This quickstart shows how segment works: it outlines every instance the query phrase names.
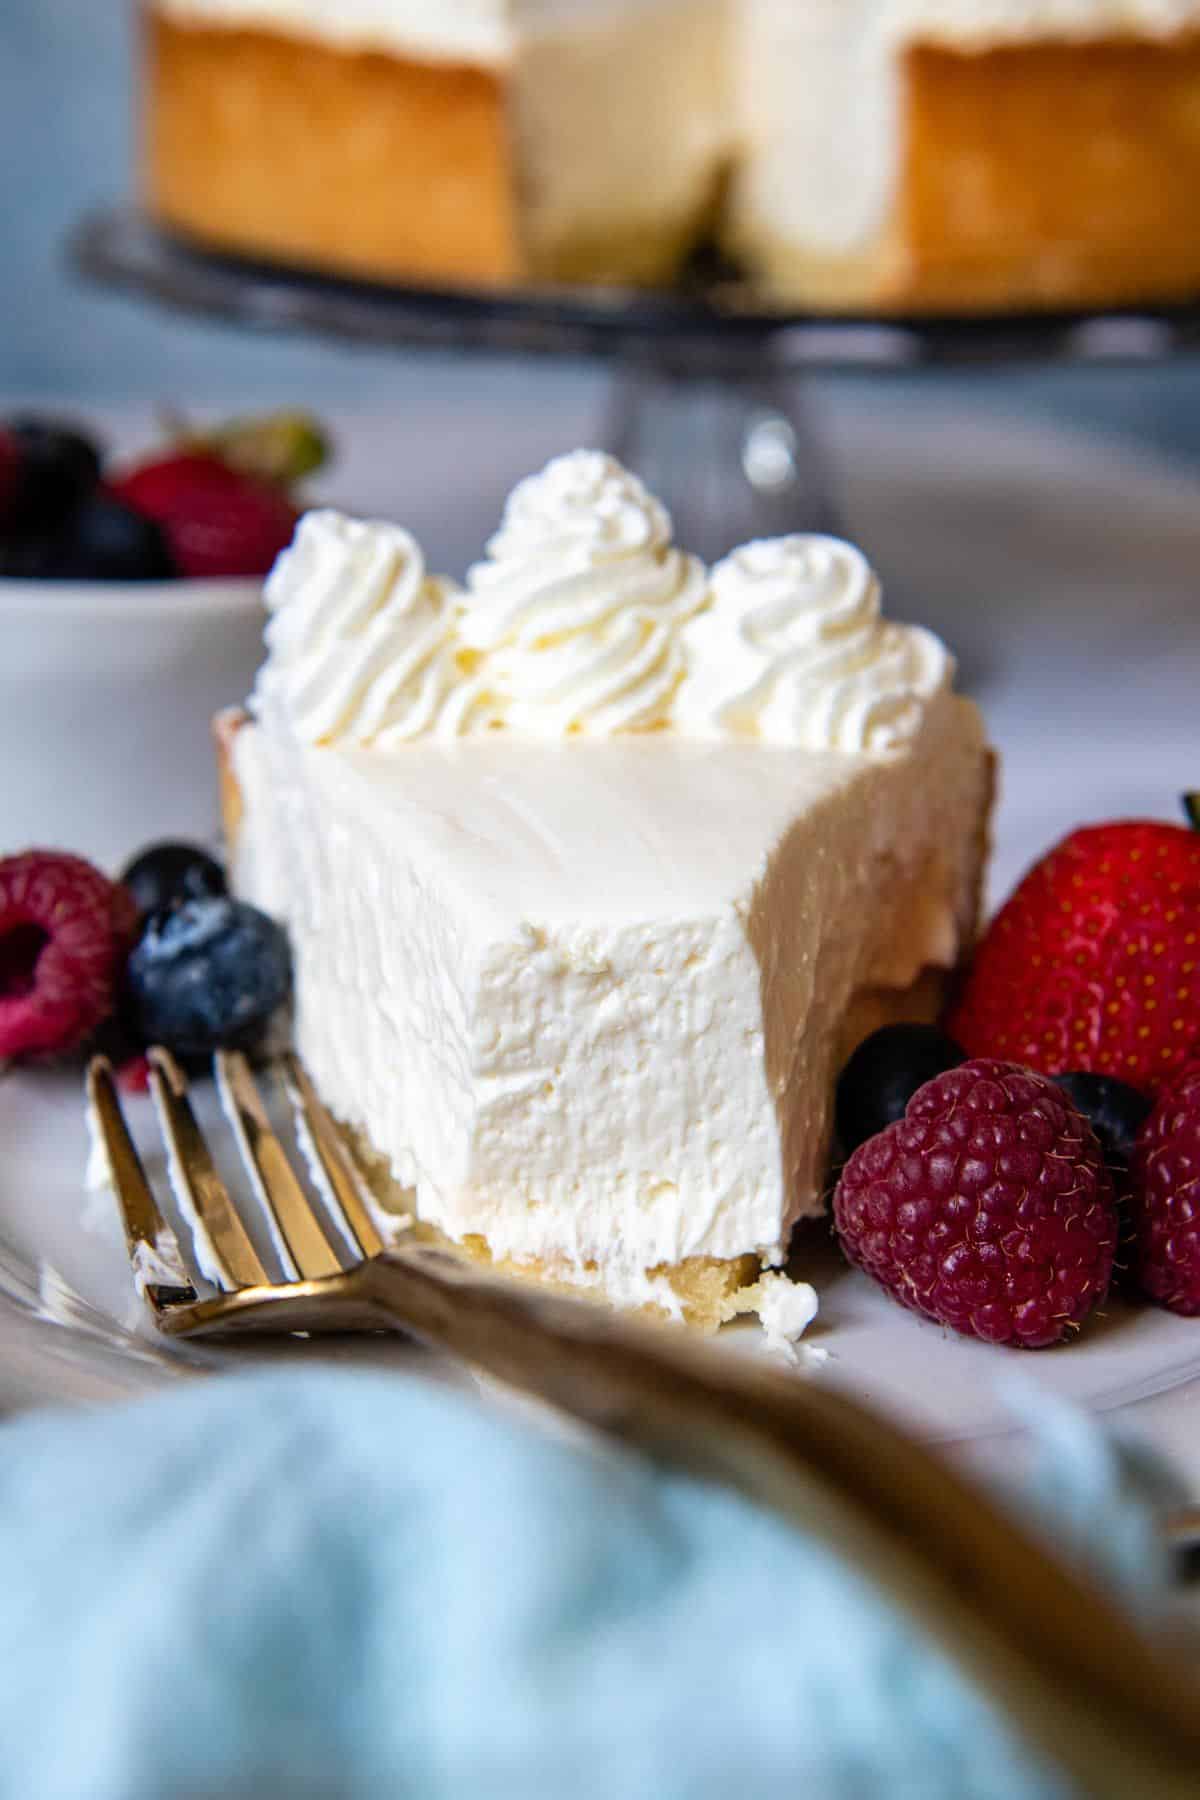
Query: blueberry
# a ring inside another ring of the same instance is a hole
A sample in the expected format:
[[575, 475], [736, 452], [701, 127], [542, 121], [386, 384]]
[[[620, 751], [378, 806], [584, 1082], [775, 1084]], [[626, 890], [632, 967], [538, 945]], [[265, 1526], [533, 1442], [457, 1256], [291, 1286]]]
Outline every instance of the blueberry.
[[112, 496], [96, 490], [67, 517], [36, 532], [10, 535], [0, 546], [0, 574], [28, 580], [113, 581], [171, 580], [179, 574], [161, 527]]
[[848, 1157], [857, 1146], [902, 1117], [909, 1100], [924, 1083], [968, 1060], [962, 1047], [938, 1028], [929, 1024], [903, 1023], [883, 1027], [864, 1040], [852, 1054], [838, 1081], [835, 1104], [837, 1133], [843, 1154]]
[[1088, 1072], [1075, 1071], [1062, 1074], [1053, 1078], [1090, 1122], [1108, 1163], [1119, 1171], [1126, 1167], [1132, 1155], [1136, 1138], [1152, 1107], [1152, 1102], [1140, 1091], [1116, 1078]]
[[62, 527], [57, 554], [68, 579], [107, 581], [171, 580], [178, 572], [161, 526], [111, 495], [98, 491], [87, 497]]
[[125, 1015], [142, 1043], [164, 1045], [182, 1057], [206, 1056], [219, 1048], [254, 1048], [272, 1015], [290, 994], [290, 949], [283, 929], [256, 908], [225, 895], [186, 900], [150, 916], [126, 969]]
[[36, 537], [53, 531], [98, 487], [101, 465], [99, 449], [91, 439], [79, 431], [36, 418], [26, 417], [9, 420], [9, 429], [18, 449], [19, 471], [10, 520], [19, 531]]
[[1119, 1217], [1119, 1240], [1113, 1280], [1115, 1287], [1133, 1295], [1136, 1291], [1137, 1241], [1129, 1167], [1138, 1134], [1152, 1108], [1152, 1102], [1138, 1090], [1116, 1078], [1084, 1071], [1072, 1071], [1052, 1078], [1088, 1120], [1098, 1141], [1113, 1182]]
[[143, 919], [179, 901], [224, 895], [228, 888], [222, 866], [203, 849], [186, 842], [166, 841], [147, 847], [125, 867], [118, 879], [132, 894], [139, 916]]

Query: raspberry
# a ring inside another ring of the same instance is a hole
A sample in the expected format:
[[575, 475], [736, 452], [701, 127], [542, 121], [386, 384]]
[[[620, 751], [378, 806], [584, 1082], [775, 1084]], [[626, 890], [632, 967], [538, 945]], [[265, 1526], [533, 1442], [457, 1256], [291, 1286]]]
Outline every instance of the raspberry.
[[844, 1168], [834, 1199], [835, 1224], [847, 1255], [904, 1305], [963, 1333], [996, 1343], [1041, 1348], [1063, 1340], [1108, 1293], [1117, 1239], [1117, 1215], [1111, 1180], [1098, 1142], [1086, 1120], [1059, 1088], [1041, 1075], [998, 1061], [979, 1058], [928, 1081], [909, 1101], [904, 1117], [856, 1149]]
[[117, 1079], [121, 1092], [130, 1095], [139, 1095], [148, 1093], [150, 1089], [150, 1064], [146, 1055], [142, 1053], [132, 1057], [121, 1065], [117, 1072]]
[[1189, 1316], [1200, 1315], [1200, 1059], [1189, 1063], [1163, 1092], [1138, 1137], [1131, 1170], [1132, 1186], [1131, 1209], [1135, 1240], [1134, 1278], [1141, 1293], [1172, 1311]]
[[112, 1011], [118, 976], [135, 931], [135, 911], [128, 893], [80, 857], [37, 850], [0, 860], [0, 1059], [63, 1053], [80, 1045]]

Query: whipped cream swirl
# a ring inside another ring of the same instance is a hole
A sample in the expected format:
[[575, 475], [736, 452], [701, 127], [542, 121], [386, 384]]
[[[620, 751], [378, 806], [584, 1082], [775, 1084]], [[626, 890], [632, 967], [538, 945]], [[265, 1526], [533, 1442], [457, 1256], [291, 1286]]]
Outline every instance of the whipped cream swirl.
[[488, 545], [488, 560], [470, 569], [467, 598], [458, 625], [461, 643], [479, 658], [472, 677], [470, 718], [535, 737], [588, 736], [661, 728], [669, 722], [671, 701], [686, 667], [679, 627], [706, 599], [705, 577], [700, 562], [672, 547], [670, 517], [638, 480], [607, 454], [579, 451], [554, 460], [539, 474], [520, 483], [509, 498], [501, 527]]
[[711, 604], [683, 628], [689, 670], [675, 697], [672, 722], [684, 734], [707, 737], [743, 736], [819, 750], [883, 754], [900, 747], [919, 731], [929, 701], [953, 681], [954, 661], [940, 640], [927, 630], [883, 621], [879, 580], [862, 554], [847, 542], [824, 536], [796, 535], [746, 544], [715, 567], [711, 579]]
[[254, 701], [281, 707], [297, 736], [309, 743], [386, 747], [440, 730], [444, 705], [458, 678], [454, 660], [454, 590], [451, 584], [427, 574], [421, 549], [409, 533], [394, 525], [356, 520], [328, 508], [304, 515], [291, 546], [278, 560], [265, 586], [265, 600], [271, 615], [266, 632], [268, 659], [259, 677]]

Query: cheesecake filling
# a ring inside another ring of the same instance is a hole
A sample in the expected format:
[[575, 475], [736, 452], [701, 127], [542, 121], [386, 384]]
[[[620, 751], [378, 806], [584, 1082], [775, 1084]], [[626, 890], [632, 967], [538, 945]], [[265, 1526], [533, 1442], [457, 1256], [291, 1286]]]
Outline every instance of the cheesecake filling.
[[781, 1264], [795, 1220], [823, 1211], [835, 1076], [859, 1037], [892, 1017], [932, 1016], [943, 977], [964, 954], [975, 924], [992, 771], [978, 710], [953, 692], [954, 661], [931, 633], [883, 620], [877, 579], [859, 551], [837, 539], [797, 536], [744, 546], [711, 572], [675, 544], [664, 508], [610, 456], [576, 451], [519, 485], [465, 588], [429, 574], [409, 534], [323, 512], [308, 515], [268, 582], [268, 657], [231, 755], [243, 813], [231, 847], [235, 888], [286, 924], [294, 951], [296, 1044], [327, 1104], [385, 1163], [427, 1227], [503, 1261], [602, 1290], [617, 1302], [678, 1310], [670, 1275], [692, 1264]]
[[860, 1030], [907, 1008], [923, 970], [952, 968], [973, 928], [984, 776], [982, 728], [970, 703], [947, 696], [903, 757], [885, 760], [748, 745], [701, 746], [665, 735], [557, 747], [469, 740], [450, 752], [420, 743], [392, 754], [311, 749], [265, 718], [235, 739], [246, 821], [233, 858], [236, 889], [287, 923], [296, 957], [296, 1043], [330, 1108], [365, 1135], [416, 1199], [418, 1215], [454, 1238], [482, 1237], [495, 1257], [546, 1263], [582, 1280], [596, 1270], [613, 1298], [640, 1303], [648, 1271], [699, 1256], [781, 1262], [794, 1220], [823, 1211], [834, 1077]]
[[182, 22], [235, 28], [268, 29], [321, 41], [346, 50], [376, 50], [449, 62], [465, 62], [489, 67], [502, 66], [512, 57], [517, 16], [530, 13], [548, 20], [580, 9], [580, 0], [535, 0], [522, 6], [518, 0], [152, 0], [157, 11]]

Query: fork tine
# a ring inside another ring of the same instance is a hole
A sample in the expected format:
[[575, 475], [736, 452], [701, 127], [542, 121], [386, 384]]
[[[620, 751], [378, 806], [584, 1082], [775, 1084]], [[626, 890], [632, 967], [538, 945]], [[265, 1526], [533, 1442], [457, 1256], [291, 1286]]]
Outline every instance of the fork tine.
[[305, 1280], [341, 1273], [342, 1265], [287, 1158], [286, 1152], [271, 1126], [246, 1058], [238, 1051], [220, 1051], [216, 1058], [216, 1071], [221, 1097], [258, 1198], [276, 1225], [297, 1272]]
[[160, 1210], [124, 1118], [117, 1093], [111, 1064], [107, 1057], [97, 1056], [88, 1064], [86, 1090], [91, 1116], [103, 1147], [111, 1183], [120, 1210], [136, 1287], [157, 1313], [163, 1305], [194, 1302], [198, 1296], [188, 1276], [179, 1241]]
[[358, 1177], [337, 1127], [317, 1095], [304, 1067], [293, 1053], [287, 1053], [281, 1060], [282, 1078], [294, 1111], [298, 1136], [328, 1189], [331, 1200], [339, 1211], [358, 1250], [364, 1258], [376, 1255], [384, 1248], [384, 1241], [374, 1224], [361, 1194]]
[[167, 1151], [173, 1189], [193, 1232], [197, 1258], [206, 1276], [225, 1289], [269, 1284], [270, 1279], [216, 1170], [188, 1099], [186, 1078], [170, 1053], [157, 1046], [149, 1051], [151, 1089]]

